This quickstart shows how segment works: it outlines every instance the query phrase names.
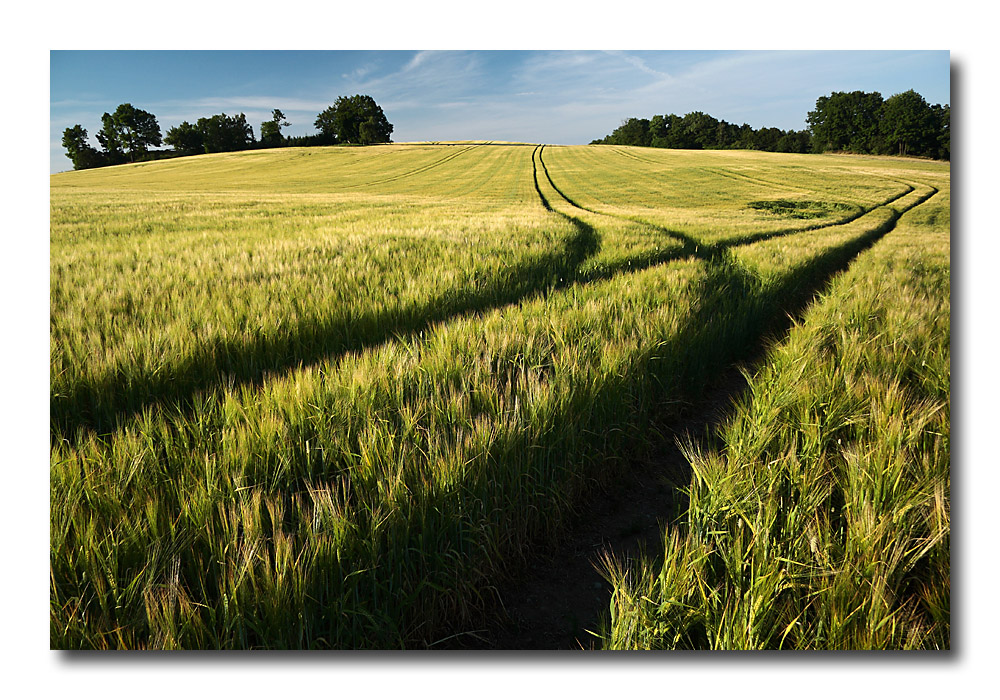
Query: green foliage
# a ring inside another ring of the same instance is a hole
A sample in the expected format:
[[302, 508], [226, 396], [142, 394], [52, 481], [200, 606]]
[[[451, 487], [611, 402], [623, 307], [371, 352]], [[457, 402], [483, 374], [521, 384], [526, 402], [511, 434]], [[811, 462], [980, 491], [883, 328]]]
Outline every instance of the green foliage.
[[81, 140], [76, 126], [66, 130], [63, 144], [76, 169], [148, 160], [148, 148], [165, 143], [173, 148], [176, 155], [241, 151], [256, 147], [305, 146], [338, 144], [365, 144], [389, 142], [393, 128], [378, 105], [369, 96], [358, 95], [351, 97], [339, 97], [335, 104], [318, 115], [315, 126], [322, 132], [318, 135], [289, 138], [282, 135], [281, 128], [290, 125], [281, 109], [273, 109], [272, 119], [261, 123], [261, 141], [257, 142], [244, 114], [230, 116], [225, 113], [199, 118], [195, 124], [185, 121], [168, 129], [163, 139], [154, 115], [127, 104], [120, 105], [113, 114], [105, 113], [102, 117], [102, 128], [96, 136], [103, 150], [99, 153], [86, 144], [86, 136]]
[[814, 137], [823, 150], [846, 150], [863, 153], [879, 152], [883, 102], [881, 94], [877, 92], [867, 93], [858, 90], [849, 93], [835, 92], [828, 96], [823, 96], [817, 99], [816, 108], [807, 114], [807, 122]]
[[109, 161], [124, 162], [126, 155], [128, 160], [133, 162], [145, 155], [150, 146], [161, 146], [162, 140], [159, 126], [154, 115], [126, 103], [118, 106], [113, 114], [105, 113], [102, 117], [102, 129], [98, 134], [98, 138], [105, 150]]
[[683, 115], [654, 115], [650, 120], [633, 118], [627, 119], [608, 136], [590, 142], [596, 144], [643, 146], [684, 149], [748, 149], [772, 152], [798, 153], [836, 151], [875, 154], [898, 153], [902, 155], [918, 155], [944, 159], [950, 159], [949, 106], [929, 105], [913, 90], [884, 100], [879, 92], [835, 92], [817, 99], [816, 106], [807, 116], [808, 130], [786, 131], [771, 127], [755, 129], [746, 124], [738, 126], [697, 111]]
[[199, 118], [195, 128], [200, 132], [204, 152], [208, 153], [227, 152], [243, 150], [254, 144], [254, 137], [252, 128], [247, 122], [244, 114], [229, 116], [224, 113], [208, 117]]
[[203, 134], [197, 126], [193, 125], [184, 120], [180, 125], [169, 128], [163, 142], [173, 147], [175, 151], [186, 155], [190, 155], [205, 152], [204, 141]]
[[813, 138], [813, 150], [820, 152], [827, 150], [848, 151], [857, 153], [913, 155], [950, 159], [950, 140], [948, 135], [950, 107], [931, 106], [916, 91], [910, 90], [883, 100], [879, 93], [866, 93], [858, 91], [847, 93], [836, 92], [818, 99], [815, 110], [809, 112], [807, 119]]
[[314, 125], [330, 143], [358, 144], [385, 143], [389, 142], [393, 128], [385, 116], [381, 107], [376, 104], [372, 97], [365, 95], [357, 95], [350, 97], [338, 97], [334, 104], [323, 111], [317, 116]]
[[97, 138], [102, 147], [106, 162], [110, 164], [117, 164], [125, 162], [124, 146], [113, 117], [110, 113], [105, 112], [102, 116], [102, 128], [97, 134]]
[[272, 115], [272, 119], [261, 124], [261, 145], [267, 147], [275, 147], [283, 145], [284, 140], [281, 131], [281, 127], [290, 125], [285, 116], [280, 109], [274, 109]]
[[654, 115], [650, 120], [630, 118], [609, 135], [591, 142], [597, 144], [648, 146], [659, 148], [698, 149], [720, 149], [741, 148], [754, 150], [804, 153], [808, 151], [809, 132], [784, 131], [773, 127], [756, 130], [746, 124], [739, 126], [717, 119], [705, 113], [696, 111], [680, 117], [674, 114]]
[[891, 96], [885, 103], [883, 115], [882, 134], [887, 146], [891, 146], [898, 150], [898, 155], [936, 153], [940, 127], [939, 118], [921, 95], [912, 90]]
[[88, 133], [79, 123], [73, 127], [65, 129], [62, 140], [62, 146], [67, 150], [67, 155], [73, 163], [74, 169], [79, 170], [96, 167], [105, 164], [105, 160], [100, 153], [87, 142]]
[[[169, 128], [164, 142], [171, 146], [180, 153], [186, 155], [201, 153], [229, 152], [243, 150], [250, 147], [254, 142], [252, 127], [247, 122], [244, 114], [230, 116], [223, 114], [200, 118], [194, 126], [186, 121], [175, 127]], [[277, 135], [280, 139], [280, 127]]]

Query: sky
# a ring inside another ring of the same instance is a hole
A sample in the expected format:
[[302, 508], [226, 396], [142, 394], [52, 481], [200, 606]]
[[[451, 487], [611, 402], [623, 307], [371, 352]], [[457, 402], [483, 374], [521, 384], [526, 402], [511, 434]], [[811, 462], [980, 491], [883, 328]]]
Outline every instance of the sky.
[[82, 124], [96, 148], [101, 115], [126, 102], [156, 115], [163, 135], [172, 126], [216, 113], [245, 114], [256, 135], [275, 107], [282, 110], [292, 125], [283, 130], [288, 135], [315, 134], [315, 116], [342, 95], [371, 94], [394, 126], [392, 137], [395, 142], [437, 140], [486, 140], [584, 144], [608, 134], [626, 118], [701, 111], [732, 123], [801, 130], [818, 97], [836, 91], [878, 91], [885, 97], [914, 88], [931, 103], [950, 104], [950, 56], [947, 50], [595, 51], [560, 50], [556, 51], [267, 51], [193, 50], [155, 51], [53, 50], [50, 54], [50, 173], [73, 168], [60, 142], [64, 128]]

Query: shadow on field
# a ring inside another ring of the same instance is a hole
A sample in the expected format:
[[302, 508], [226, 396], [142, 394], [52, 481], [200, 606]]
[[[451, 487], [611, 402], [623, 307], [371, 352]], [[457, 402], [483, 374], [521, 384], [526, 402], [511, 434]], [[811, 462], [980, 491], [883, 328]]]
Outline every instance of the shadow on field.
[[580, 224], [561, 250], [510, 267], [480, 287], [452, 289], [425, 302], [355, 314], [343, 313], [331, 319], [307, 319], [288, 331], [245, 341], [218, 342], [173, 365], [168, 372], [143, 376], [121, 370], [92, 383], [78, 385], [70, 394], [49, 399], [52, 434], [71, 441], [79, 439], [81, 431], [103, 434], [115, 431], [125, 420], [156, 404], [177, 403], [182, 410], [191, 410], [191, 401], [197, 393], [217, 386], [259, 385], [271, 373], [282, 372], [401, 338], [412, 337], [436, 324], [453, 318], [481, 313], [541, 295], [571, 283], [582, 263], [599, 249], [599, 239], [591, 226]]
[[[803, 231], [798, 229], [746, 236], [737, 240], [706, 245], [682, 233], [633, 219], [626, 219], [677, 240], [680, 245], [585, 268], [583, 264], [600, 249], [600, 236], [588, 222], [554, 209], [539, 187], [538, 166], [554, 190], [571, 206], [605, 216], [612, 216], [578, 206], [554, 184], [541, 157], [545, 146], [536, 146], [532, 154], [534, 185], [543, 208], [567, 220], [577, 230], [566, 241], [563, 249], [505, 269], [501, 274], [476, 289], [454, 288], [429, 301], [349, 315], [345, 312], [333, 318], [303, 320], [290, 330], [250, 341], [224, 341], [202, 349], [162, 372], [137, 376], [134, 370], [111, 371], [93, 382], [76, 384], [67, 394], [50, 396], [50, 440], [76, 443], [89, 433], [108, 435], [144, 410], [169, 403], [185, 413], [193, 410], [198, 393], [220, 386], [260, 386], [268, 376], [386, 343], [396, 338], [407, 339], [418, 335], [435, 324], [525, 301], [574, 284], [604, 281], [624, 272], [636, 272], [671, 261], [694, 256], [711, 262], [734, 246]], [[845, 222], [839, 221], [814, 227], [818, 229]]]
[[[351, 508], [356, 517], [348, 551], [316, 546], [295, 568], [302, 607], [274, 605], [263, 593], [229, 614], [220, 587], [226, 576], [202, 522], [188, 530], [194, 540], [178, 551], [177, 576], [203, 604], [195, 614], [204, 626], [183, 641], [189, 646], [384, 648], [402, 647], [547, 649], [576, 648], [581, 630], [596, 629], [601, 610], [607, 610], [607, 596], [590, 583], [594, 568], [586, 550], [557, 561], [558, 580], [540, 582], [537, 595], [557, 622], [545, 630], [525, 624], [514, 606], [504, 613], [500, 601], [517, 601], [529, 560], [554, 542], [575, 516], [587, 520], [586, 504], [597, 488], [618, 481], [635, 465], [627, 461], [652, 424], [677, 418], [678, 400], [693, 401], [731, 364], [758, 356], [769, 337], [785, 333], [790, 323], [839, 270], [895, 226], [899, 211], [876, 228], [811, 259], [768, 283], [738, 263], [728, 244], [705, 246], [678, 234], [679, 249], [596, 269], [582, 267], [601, 248], [598, 234], [588, 223], [553, 209], [538, 186], [537, 170], [534, 183], [544, 207], [568, 219], [575, 228], [563, 249], [513, 267], [481, 289], [457, 289], [423, 304], [300, 326], [287, 335], [207, 348], [165, 377], [112, 377], [69, 396], [51, 399], [52, 425], [70, 440], [88, 430], [105, 433], [145, 408], [167, 401], [191, 409], [199, 392], [218, 385], [259, 385], [268, 375], [418, 333], [435, 323], [532, 298], [574, 283], [585, 283], [692, 255], [704, 261], [708, 272], [695, 291], [696, 299], [674, 333], [628, 368], [573, 387], [573, 396], [539, 420], [498, 434], [486, 451], [464, 467], [463, 478], [429, 488], [421, 475], [407, 475], [416, 498], [401, 498], [401, 507], [382, 514]], [[272, 530], [283, 529], [283, 543], [302, 531], [271, 513]], [[378, 490], [356, 482], [353, 493]], [[141, 564], [145, 552], [132, 554]]]
[[697, 246], [687, 245], [582, 271], [581, 266], [600, 249], [600, 237], [588, 223], [554, 210], [539, 189], [536, 170], [534, 183], [543, 208], [569, 221], [576, 230], [566, 241], [563, 249], [510, 267], [477, 288], [455, 288], [425, 302], [349, 315], [345, 311], [333, 318], [304, 320], [286, 331], [248, 341], [225, 341], [206, 347], [171, 366], [167, 371], [139, 376], [134, 369], [113, 371], [92, 382], [78, 384], [66, 394], [50, 396], [51, 439], [76, 443], [89, 433], [110, 434], [133, 417], [156, 405], [172, 404], [181, 411], [190, 412], [199, 393], [220, 386], [259, 386], [271, 374], [284, 372], [385, 343], [396, 338], [411, 338], [442, 322], [522, 302], [575, 283], [607, 279], [624, 271], [636, 271], [693, 254]]
[[[630, 460], [652, 424], [678, 418], [677, 400], [694, 401], [730, 364], [756, 356], [768, 337], [782, 331], [829, 278], [894, 226], [894, 219], [846, 244], [816, 257], [773, 284], [766, 284], [738, 263], [729, 251], [716, 251], [708, 261], [710, 272], [699, 284], [697, 301], [674, 334], [623, 373], [608, 373], [574, 389], [574, 395], [542, 420], [499, 432], [486, 451], [464, 466], [462, 481], [429, 490], [420, 486], [420, 474], [409, 475], [403, 490], [421, 497], [403, 499], [395, 509], [375, 513], [350, 500], [378, 487], [364, 480], [378, 475], [350, 474], [351, 493], [342, 506], [352, 512], [352, 550], [322, 549], [307, 557], [298, 581], [305, 607], [270, 607], [266, 623], [252, 603], [233, 623], [241, 647], [294, 648], [572, 649], [587, 629], [595, 630], [609, 593], [592, 566], [593, 548], [566, 545], [564, 531], [575, 519], [601, 530], [588, 504], [600, 487], [620, 488], [636, 465]], [[216, 585], [225, 575], [209, 555], [196, 552], [182, 564], [181, 579], [198, 583], [193, 597], [214, 604], [222, 597]], [[288, 496], [309, 486], [294, 476], [278, 490]], [[291, 520], [279, 526], [287, 533], [299, 532], [300, 524]], [[638, 496], [624, 498], [626, 510], [635, 511]], [[221, 629], [203, 641], [226, 638]], [[541, 571], [556, 578], [531, 580]], [[310, 477], [321, 482], [331, 475], [314, 473]], [[524, 585], [533, 586], [531, 595], [523, 595]], [[193, 551], [209, 545], [195, 542]]]
[[[489, 450], [467, 467], [460, 488], [439, 490], [420, 506], [419, 514], [394, 513], [382, 526], [376, 568], [357, 573], [352, 585], [361, 591], [374, 591], [359, 601], [342, 588], [341, 580], [321, 566], [310, 581], [310, 595], [325, 595], [327, 601], [354, 599], [350, 613], [323, 610], [324, 619], [349, 618], [353, 627], [350, 635], [331, 621], [322, 633], [327, 640], [339, 634], [338, 645], [448, 649], [579, 649], [586, 630], [597, 630], [611, 593], [593, 567], [593, 532], [610, 532], [595, 516], [609, 497], [597, 490], [617, 491], [635, 478], [635, 452], [652, 425], [670, 426], [681, 416], [678, 400], [693, 404], [735, 363], [757, 358], [772, 337], [781, 337], [830, 279], [895, 226], [898, 212], [876, 228], [811, 259], [770, 284], [740, 265], [730, 251], [717, 249], [705, 257], [710, 273], [699, 283], [697, 300], [677, 331], [647, 356], [637, 359], [628, 372], [597, 377], [539, 426], [527, 425], [515, 432], [501, 434]], [[634, 541], [637, 535], [658, 537], [657, 518], [672, 520], [677, 502], [667, 498], [649, 507], [669, 510], [652, 514], [653, 532], [645, 522], [623, 539]], [[618, 499], [638, 524], [647, 514], [635, 512], [645, 493], [635, 493]], [[667, 439], [654, 448], [677, 451]], [[637, 482], [647, 489], [656, 476]], [[578, 530], [564, 533], [575, 522]]]
[[[786, 337], [792, 324], [854, 259], [895, 227], [901, 211], [896, 211], [878, 227], [817, 256], [769, 285], [740, 265], [728, 250], [717, 250], [706, 260], [712, 271], [700, 284], [698, 302], [681, 328], [632, 373], [602, 387], [592, 403], [596, 421], [594, 443], [582, 447], [594, 454], [631, 456], [624, 469], [604, 459], [591, 474], [575, 475], [580, 481], [595, 483], [567, 516], [567, 533], [554, 545], [551, 538], [537, 538], [517, 548], [522, 567], [481, 587], [493, 593], [486, 607], [460, 627], [443, 629], [433, 648], [531, 650], [593, 648], [599, 639], [586, 631], [606, 629], [611, 590], [594, 565], [603, 552], [610, 552], [620, 561], [662, 547], [662, 529], [683, 513], [684, 497], [678, 490], [690, 480], [690, 468], [677, 446], [678, 435], [702, 435], [719, 423], [737, 395], [745, 389], [746, 381], [733, 368], [738, 364], [759, 362], [766, 349]], [[640, 406], [650, 406], [639, 419], [641, 425], [622, 426], [620, 398], [623, 394], [641, 398]], [[654, 438], [644, 448], [657, 457], [636, 460], [632, 437], [640, 432]], [[664, 400], [678, 398], [686, 402], [682, 407]], [[572, 455], [567, 444], [558, 447]], [[557, 424], [551, 433], [561, 433]]]

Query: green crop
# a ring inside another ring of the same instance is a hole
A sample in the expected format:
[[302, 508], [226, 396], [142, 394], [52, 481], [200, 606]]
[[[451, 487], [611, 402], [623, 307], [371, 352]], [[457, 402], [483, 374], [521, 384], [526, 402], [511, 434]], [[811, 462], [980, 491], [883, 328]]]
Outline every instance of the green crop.
[[[699, 396], [725, 366], [744, 359], [828, 278], [864, 249], [947, 195], [946, 165], [890, 159], [465, 143], [286, 149], [209, 155], [59, 174], [51, 178], [51, 643], [54, 648], [424, 648], [463, 629], [488, 600], [491, 590], [541, 538], [554, 538], [592, 490], [627, 469], [630, 456], [651, 442], [650, 419], [668, 417]], [[760, 210], [759, 201], [802, 203]]]

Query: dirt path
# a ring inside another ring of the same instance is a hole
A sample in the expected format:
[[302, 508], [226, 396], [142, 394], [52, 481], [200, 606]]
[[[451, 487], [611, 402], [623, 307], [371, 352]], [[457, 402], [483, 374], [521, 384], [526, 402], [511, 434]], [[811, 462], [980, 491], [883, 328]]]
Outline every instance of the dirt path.
[[488, 614], [490, 619], [433, 647], [453, 649], [544, 650], [600, 649], [599, 639], [588, 631], [598, 631], [608, 617], [611, 589], [594, 565], [605, 551], [622, 560], [635, 557], [642, 551], [662, 550], [662, 530], [681, 515], [685, 504], [679, 488], [689, 484], [689, 466], [676, 444], [688, 434], [699, 439], [708, 436], [727, 415], [734, 399], [746, 389], [746, 380], [737, 368], [727, 371], [699, 405], [691, 407], [680, 421], [658, 428], [657, 450], [635, 462], [630, 473], [594, 496], [558, 543], [530, 559], [517, 580], [500, 587], [497, 593], [498, 603]]

